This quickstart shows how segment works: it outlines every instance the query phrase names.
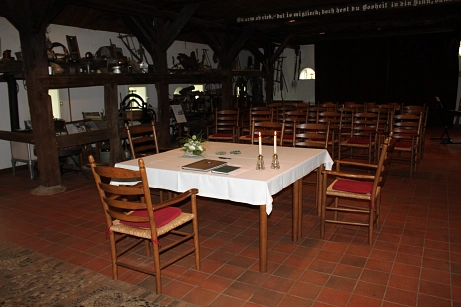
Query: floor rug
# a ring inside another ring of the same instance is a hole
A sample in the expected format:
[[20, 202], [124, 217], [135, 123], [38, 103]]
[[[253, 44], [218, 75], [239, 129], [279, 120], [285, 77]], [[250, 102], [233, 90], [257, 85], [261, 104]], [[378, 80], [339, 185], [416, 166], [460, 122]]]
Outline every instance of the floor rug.
[[119, 281], [114, 281], [109, 277], [43, 254], [5, 241], [0, 241], [0, 307], [7, 307], [90, 307], [114, 307], [118, 306], [131, 307], [194, 306], [163, 295], [157, 295], [148, 290]]

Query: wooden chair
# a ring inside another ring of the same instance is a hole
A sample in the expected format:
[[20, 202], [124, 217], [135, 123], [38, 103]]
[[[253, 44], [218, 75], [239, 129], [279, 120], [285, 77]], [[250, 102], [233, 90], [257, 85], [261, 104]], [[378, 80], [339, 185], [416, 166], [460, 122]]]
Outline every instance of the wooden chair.
[[308, 107], [308, 103], [303, 102], [300, 102], [292, 104], [297, 108], [297, 110], [303, 111], [307, 111]]
[[330, 149], [329, 151], [332, 158], [335, 159], [336, 157], [336, 148], [338, 147], [340, 139], [341, 117], [341, 113], [334, 111], [326, 111], [318, 113], [317, 123], [322, 124], [329, 124], [329, 134], [328, 145]]
[[401, 108], [401, 114], [407, 114], [420, 115], [422, 112], [422, 120], [421, 124], [420, 135], [418, 159], [419, 161], [422, 160], [422, 159], [424, 155], [425, 135], [427, 125], [428, 113], [428, 106], [426, 105], [406, 105], [408, 106], [403, 105]]
[[362, 104], [354, 102], [345, 102], [343, 106], [344, 107], [355, 109], [354, 110], [355, 113], [363, 112], [367, 111], [365, 110], [366, 108], [364, 104]]
[[145, 124], [132, 126], [126, 125], [126, 130], [130, 147], [131, 154], [131, 158], [134, 159], [149, 155], [155, 154], [159, 154], [159, 149], [158, 145], [156, 132], [155, 128], [155, 124], [153, 121], [149, 124]]
[[[330, 126], [328, 123], [324, 124], [316, 124], [303, 123], [295, 125], [292, 139], [293, 147], [310, 148], [315, 148], [328, 150], [329, 143], [330, 137]], [[316, 181], [311, 181], [306, 178], [303, 179], [303, 184], [312, 185], [316, 185], [316, 191], [315, 196], [318, 213], [320, 216], [320, 200], [319, 198], [321, 185], [320, 172], [318, 167], [315, 171], [316, 171]], [[309, 175], [305, 177], [310, 177]]]
[[292, 142], [294, 130], [294, 126], [297, 124], [301, 124], [306, 123], [307, 119], [307, 112], [300, 110], [291, 110], [293, 111], [288, 111], [284, 112], [284, 116], [282, 121], [280, 122], [285, 122], [285, 129], [284, 136], [283, 140], [284, 144], [288, 144], [290, 147], [292, 144]]
[[352, 129], [352, 124], [355, 112], [355, 108], [341, 107], [337, 109], [341, 115], [340, 120], [339, 137], [340, 141], [343, 139], [347, 139], [351, 137]]
[[319, 106], [315, 105], [311, 105], [308, 109], [308, 113], [307, 122], [310, 123], [317, 123], [318, 121], [318, 114], [321, 112], [325, 112], [326, 110], [326, 108]]
[[338, 103], [332, 102], [325, 102], [320, 104], [320, 107], [325, 108], [323, 109], [327, 112], [336, 112], [338, 108]]
[[[140, 170], [136, 171], [106, 166], [97, 166], [91, 154], [89, 159], [107, 224], [107, 234], [109, 238], [112, 264], [112, 272], [114, 281], [118, 279], [118, 266], [123, 267], [156, 276], [156, 294], [162, 294], [161, 271], [165, 267], [195, 252], [195, 269], [200, 270], [200, 259], [196, 196], [199, 190], [191, 189], [168, 200], [157, 204], [153, 207], [144, 162], [141, 158], [138, 162]], [[194, 245], [175, 249], [174, 257], [168, 257], [167, 261], [160, 262], [160, 254], [192, 239]], [[146, 255], [150, 256], [153, 250], [153, 256], [146, 261], [139, 259], [140, 244], [144, 242]], [[184, 205], [190, 203], [191, 208], [190, 213], [184, 212], [176, 205]], [[189, 223], [192, 222], [192, 231], [187, 231], [179, 227]], [[117, 181], [123, 181], [123, 185], [111, 185]]]
[[279, 146], [283, 146], [283, 141], [285, 125], [284, 123], [280, 123], [267, 121], [257, 122], [254, 119], [252, 123], [251, 136], [250, 134], [252, 144], [257, 144], [258, 142], [259, 133], [261, 132], [262, 144], [270, 145], [274, 145], [274, 132], [278, 133], [277, 134], [277, 143]]
[[295, 111], [296, 109], [296, 107], [294, 106], [290, 106], [286, 105], [278, 108], [274, 110], [274, 117], [273, 121], [280, 122], [282, 122], [285, 116], [286, 116], [285, 113], [291, 111]]
[[[166, 151], [170, 148], [164, 148], [160, 150], [158, 145], [156, 131], [155, 127], [155, 123], [153, 121], [149, 124], [145, 124], [132, 126], [125, 125], [130, 147], [131, 154], [131, 158], [134, 159], [150, 155], [157, 154], [161, 151]], [[164, 191], [157, 189], [151, 189], [152, 192], [159, 195], [161, 201], [165, 200], [164, 199]], [[167, 190], [167, 197], [171, 199], [173, 192]]]
[[421, 137], [421, 130], [423, 119], [423, 115], [422, 111], [419, 115], [409, 114], [398, 114], [394, 116], [393, 123], [393, 135], [396, 140], [395, 151], [399, 154], [395, 156], [395, 161], [397, 162], [410, 164], [410, 179], [416, 171], [419, 160], [419, 156]]
[[[391, 136], [385, 140], [378, 164], [371, 164], [359, 162], [335, 160], [336, 170], [327, 171], [323, 171], [323, 178], [321, 200], [321, 238], [325, 238], [325, 224], [330, 223], [346, 225], [364, 226], [368, 228], [368, 243], [372, 246], [374, 225], [379, 229], [380, 225], [380, 204], [383, 187], [386, 181], [390, 166], [395, 145], [395, 141]], [[360, 167], [366, 170], [374, 170], [375, 174], [357, 173], [353, 173], [341, 170], [341, 166], [347, 166]], [[365, 221], [357, 218], [357, 214], [366, 215], [369, 218]], [[328, 180], [332, 177], [335, 180], [328, 186]], [[352, 200], [362, 204], [351, 205]], [[327, 197], [332, 197], [331, 201], [327, 204]], [[327, 216], [327, 212], [333, 212], [333, 216]], [[340, 204], [340, 200], [346, 201]], [[344, 213], [341, 216], [337, 213]]]
[[341, 156], [349, 155], [350, 159], [361, 158], [361, 159], [365, 158], [369, 164], [375, 161], [377, 152], [377, 147], [379, 123], [377, 114], [371, 113], [355, 113], [353, 118], [352, 127], [350, 138], [344, 140], [339, 143], [338, 158], [341, 159]]
[[[215, 122], [213, 126], [207, 126], [207, 132], [208, 140], [211, 141], [232, 142], [236, 142], [236, 130], [238, 126], [239, 120], [239, 110], [222, 110], [220, 111], [216, 110], [215, 115]], [[215, 133], [210, 133], [213, 129]]]
[[251, 133], [253, 122], [272, 122], [273, 120], [273, 114], [274, 114], [272, 110], [255, 110], [251, 109], [250, 112], [250, 126], [248, 127], [239, 127], [238, 130], [238, 138], [239, 142], [251, 142], [252, 138]]

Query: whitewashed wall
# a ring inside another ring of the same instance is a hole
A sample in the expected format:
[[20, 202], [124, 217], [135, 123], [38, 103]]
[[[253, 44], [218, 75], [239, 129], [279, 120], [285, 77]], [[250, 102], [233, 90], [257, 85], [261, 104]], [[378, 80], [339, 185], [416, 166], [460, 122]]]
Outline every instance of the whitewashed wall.
[[282, 91], [279, 89], [278, 84], [274, 96], [274, 100], [281, 100], [282, 98], [285, 100], [300, 100], [306, 102], [315, 102], [315, 79], [307, 80], [298, 80], [300, 72], [301, 71], [305, 68], [310, 68], [315, 69], [314, 45], [305, 45], [300, 47], [300, 55], [301, 63], [299, 67], [299, 72], [296, 68], [296, 79], [295, 76], [295, 51], [292, 49], [285, 49], [281, 56], [285, 57], [283, 63], [283, 69], [282, 69], [285, 80]]
[[[111, 43], [122, 49], [125, 56], [131, 56], [118, 37], [118, 33], [91, 30], [55, 25], [50, 25], [48, 36], [52, 42], [58, 42], [67, 47], [66, 35], [76, 36], [82, 58], [88, 52], [95, 53], [101, 46], [110, 46]], [[94, 87], [59, 89], [59, 96], [62, 103], [61, 110], [61, 118], [67, 121], [82, 119], [82, 112], [102, 112], [104, 108], [104, 92], [101, 86]], [[284, 73], [286, 77], [290, 92], [283, 92], [283, 99], [310, 101], [314, 101], [313, 80], [299, 81], [296, 90], [290, 89], [293, 73], [294, 50], [286, 50], [283, 55], [287, 57], [284, 62]], [[206, 45], [198, 44], [180, 41], [175, 41], [168, 51], [168, 66], [173, 67], [172, 57], [178, 62], [176, 58], [179, 52], [189, 55], [192, 51], [196, 51], [196, 56], [201, 59], [203, 49], [207, 49], [210, 63], [214, 69], [217, 64], [212, 61], [213, 51]], [[21, 51], [19, 32], [4, 18], [0, 16], [0, 51], [8, 49], [12, 51], [12, 57], [17, 52]], [[0, 102], [3, 107], [3, 112], [0, 112], [0, 130], [11, 131], [8, 106], [8, 93], [6, 83], [0, 83]], [[27, 95], [26, 90], [21, 80], [18, 80], [18, 88], [19, 116], [21, 128], [24, 128], [24, 120], [30, 119]], [[0, 169], [11, 168], [11, 156], [9, 142], [0, 139]], [[302, 68], [309, 66], [314, 69], [313, 46], [302, 46]], [[148, 103], [156, 109], [158, 105], [155, 85], [147, 85]], [[171, 84], [169, 87], [171, 96], [177, 87], [186, 87], [191, 84]], [[128, 86], [118, 86], [119, 96], [124, 97], [128, 92]], [[246, 63], [249, 53], [242, 52], [239, 56], [241, 63]], [[153, 64], [149, 54], [147, 54], [148, 62]], [[136, 39], [134, 44], [138, 46]], [[276, 97], [273, 99], [281, 99]]]

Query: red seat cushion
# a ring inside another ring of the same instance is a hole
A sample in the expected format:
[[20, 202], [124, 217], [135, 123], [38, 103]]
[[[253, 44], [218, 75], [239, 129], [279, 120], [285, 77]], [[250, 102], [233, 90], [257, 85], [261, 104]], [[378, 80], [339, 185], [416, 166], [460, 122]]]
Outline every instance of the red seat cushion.
[[412, 147], [412, 143], [410, 142], [396, 142], [395, 145], [395, 147], [402, 148], [410, 148]]
[[371, 194], [373, 186], [373, 182], [367, 181], [358, 181], [352, 180], [338, 179], [332, 187], [335, 191], [336, 190], [355, 193], [362, 194]]
[[216, 134], [214, 134], [209, 137], [233, 137], [233, 136], [232, 134], [218, 133]]
[[369, 144], [370, 142], [370, 140], [365, 138], [352, 138], [348, 140], [347, 143], [354, 144]]
[[[165, 225], [180, 215], [182, 211], [180, 208], [172, 207], [168, 207], [154, 211], [154, 217], [157, 228], [161, 227]], [[150, 228], [150, 222], [138, 222], [120, 221], [121, 223], [126, 225], [139, 227], [146, 228]], [[131, 215], [133, 216], [148, 217], [148, 213], [147, 210], [135, 210]]]

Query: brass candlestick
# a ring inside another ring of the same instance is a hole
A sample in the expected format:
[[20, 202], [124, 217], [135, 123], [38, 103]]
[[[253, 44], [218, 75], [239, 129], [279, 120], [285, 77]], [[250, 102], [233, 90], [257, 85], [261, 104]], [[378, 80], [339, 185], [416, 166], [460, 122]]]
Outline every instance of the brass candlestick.
[[258, 155], [258, 159], [256, 167], [256, 170], [264, 170], [265, 168], [263, 157], [262, 155]]
[[271, 169], [280, 169], [280, 165], [278, 157], [278, 154], [273, 154], [271, 165]]

